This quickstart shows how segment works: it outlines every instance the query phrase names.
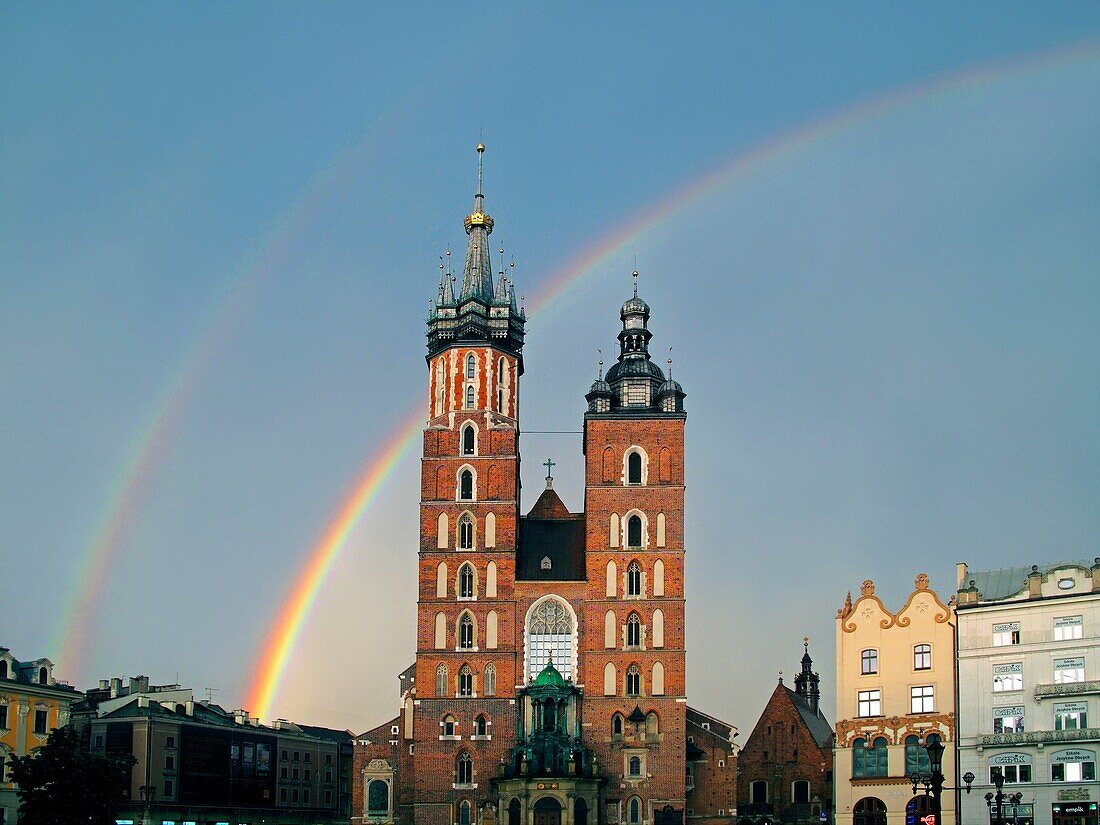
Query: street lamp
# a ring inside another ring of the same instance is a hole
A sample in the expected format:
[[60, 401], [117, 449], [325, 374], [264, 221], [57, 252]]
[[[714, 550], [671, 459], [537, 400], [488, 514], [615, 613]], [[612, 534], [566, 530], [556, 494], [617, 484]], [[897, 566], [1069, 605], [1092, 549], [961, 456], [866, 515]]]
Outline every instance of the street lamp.
[[[988, 791], [985, 795], [986, 803], [989, 808], [991, 825], [1003, 825], [1003, 803], [1006, 797], [1003, 791], [1004, 778], [1003, 774], [1000, 770], [996, 770], [992, 775], [992, 780], [996, 787], [996, 794]], [[1015, 797], [1020, 797], [1020, 794], [1016, 794]]]
[[[942, 772], [942, 759], [945, 749], [938, 734], [932, 733], [927, 737], [925, 747], [929, 762], [929, 771], [926, 775], [915, 772], [909, 777], [913, 787], [913, 793], [916, 794], [919, 786], [923, 785], [926, 795], [931, 797], [934, 818], [932, 825], [942, 825], [941, 817], [942, 809], [941, 800], [945, 778]], [[974, 775], [968, 771], [963, 778], [966, 785], [967, 793], [970, 793]]]
[[143, 822], [147, 825], [149, 824], [149, 815], [152, 804], [155, 802], [157, 791], [156, 785], [143, 785], [138, 788], [143, 805], [144, 811]]

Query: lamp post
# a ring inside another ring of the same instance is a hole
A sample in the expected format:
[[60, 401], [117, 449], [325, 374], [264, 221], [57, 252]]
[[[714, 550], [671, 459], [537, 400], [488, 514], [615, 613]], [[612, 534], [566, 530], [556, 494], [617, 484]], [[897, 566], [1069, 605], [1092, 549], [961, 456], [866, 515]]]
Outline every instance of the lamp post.
[[[917, 794], [918, 786], [923, 786], [926, 795], [932, 798], [933, 822], [924, 825], [942, 825], [942, 804], [941, 799], [944, 788], [945, 777], [942, 772], [942, 759], [945, 748], [938, 734], [933, 733], [927, 737], [925, 747], [929, 761], [929, 771], [926, 775], [915, 772], [909, 777], [913, 787], [913, 793]], [[963, 777], [968, 795], [971, 790], [971, 784], [975, 778], [972, 773], [968, 772]]]
[[157, 788], [153, 785], [143, 785], [139, 787], [139, 791], [143, 805], [143, 821], [144, 825], [149, 825], [150, 819], [150, 809], [156, 798]]
[[[1003, 803], [1006, 797], [1003, 791], [1004, 777], [1002, 771], [998, 770], [992, 774], [993, 783], [996, 787], [996, 794], [988, 791], [985, 795], [986, 802], [990, 812], [990, 821], [991, 825], [1003, 825], [1004, 821], [1003, 814]], [[1021, 794], [1016, 794], [1015, 797], [1021, 797]]]

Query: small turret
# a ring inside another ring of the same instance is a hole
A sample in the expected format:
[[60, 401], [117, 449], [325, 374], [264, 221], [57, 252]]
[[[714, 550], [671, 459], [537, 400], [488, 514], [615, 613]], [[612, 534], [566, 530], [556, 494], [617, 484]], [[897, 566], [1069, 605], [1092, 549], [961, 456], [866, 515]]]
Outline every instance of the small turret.
[[817, 713], [820, 701], [819, 675], [812, 671], [812, 659], [808, 651], [808, 637], [804, 637], [804, 654], [801, 660], [801, 671], [795, 679], [795, 692], [806, 700], [812, 712]]

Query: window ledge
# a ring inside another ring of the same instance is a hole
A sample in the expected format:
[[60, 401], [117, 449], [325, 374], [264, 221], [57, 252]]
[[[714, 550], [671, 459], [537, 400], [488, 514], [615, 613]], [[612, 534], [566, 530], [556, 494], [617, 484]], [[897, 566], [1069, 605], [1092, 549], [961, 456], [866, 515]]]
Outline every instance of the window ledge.
[[493, 738], [491, 734], [487, 734], [485, 735], [474, 735], [470, 736], [470, 741], [489, 741]]
[[473, 790], [478, 788], [478, 783], [453, 783], [452, 788], [456, 790]]
[[461, 735], [441, 735], [437, 738], [441, 741], [461, 741], [462, 738]]

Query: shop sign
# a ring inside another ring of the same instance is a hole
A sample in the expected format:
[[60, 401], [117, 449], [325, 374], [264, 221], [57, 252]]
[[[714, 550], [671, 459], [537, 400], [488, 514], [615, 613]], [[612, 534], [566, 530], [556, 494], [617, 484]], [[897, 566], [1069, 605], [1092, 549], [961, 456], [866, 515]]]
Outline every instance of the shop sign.
[[1055, 669], [1076, 669], [1085, 667], [1084, 657], [1078, 657], [1074, 658], [1062, 659], [1055, 660], [1054, 665]]
[[1054, 814], [1059, 814], [1065, 816], [1084, 816], [1090, 813], [1095, 813], [1097, 809], [1096, 803], [1072, 803], [1068, 804], [1052, 803], [1052, 809]]
[[1056, 617], [1053, 622], [1053, 627], [1058, 628], [1073, 626], [1082, 626], [1082, 616], [1069, 616], [1067, 617]]
[[1089, 761], [1095, 761], [1095, 753], [1089, 750], [1077, 749], [1068, 749], [1051, 754], [1050, 763], [1073, 763]]
[[1087, 713], [1087, 702], [1067, 702], [1065, 703], [1057, 703], [1055, 706], [1057, 712], [1072, 713]]
[[1022, 673], [1022, 663], [1013, 663], [1009, 664], [993, 665], [993, 671], [994, 675], [1000, 675]]
[[1032, 758], [1029, 754], [1019, 753], [1004, 753], [992, 757], [988, 760], [990, 765], [1006, 765], [1029, 764], [1032, 762]]
[[1015, 717], [1024, 715], [1024, 706], [1015, 706], [1013, 707], [997, 707], [993, 708], [993, 717], [998, 718]]
[[997, 624], [993, 624], [993, 633], [1002, 633], [1016, 631], [1020, 631], [1020, 624], [1019, 620], [1014, 622], [1010, 622]]
[[1058, 799], [1063, 801], [1080, 800], [1089, 800], [1089, 789], [1082, 787], [1080, 788], [1066, 788], [1058, 790]]

